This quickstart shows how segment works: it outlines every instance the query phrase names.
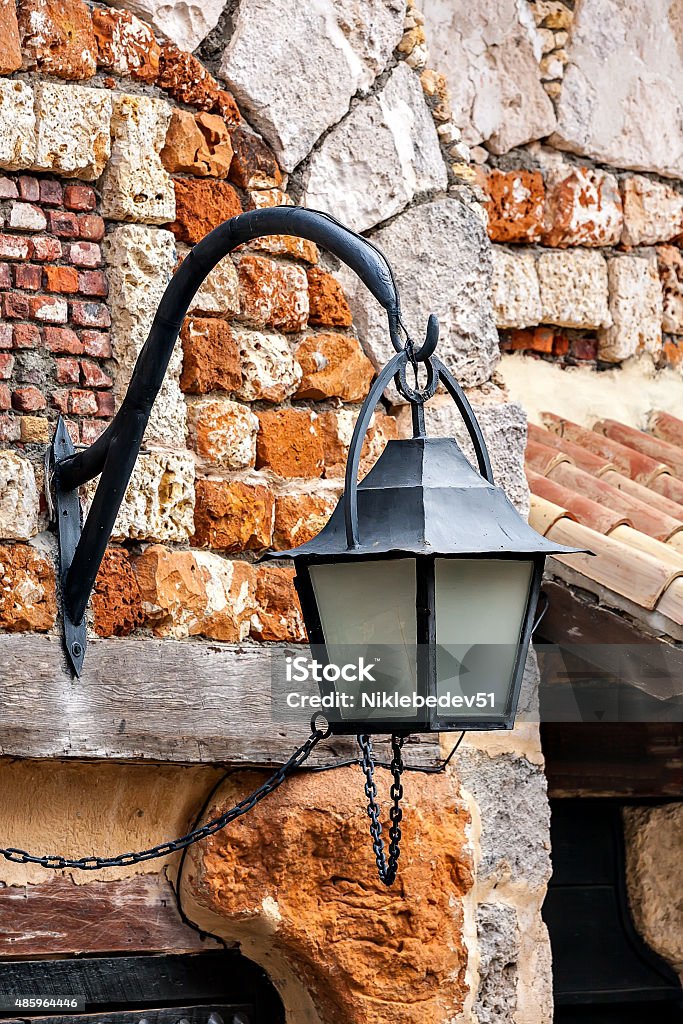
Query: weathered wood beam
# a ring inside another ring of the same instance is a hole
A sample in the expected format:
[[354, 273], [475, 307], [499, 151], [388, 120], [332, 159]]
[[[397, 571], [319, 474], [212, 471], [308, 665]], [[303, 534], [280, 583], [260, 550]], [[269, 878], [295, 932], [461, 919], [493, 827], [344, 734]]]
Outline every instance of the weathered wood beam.
[[[283, 763], [309, 733], [310, 714], [303, 710], [297, 722], [273, 722], [271, 714], [271, 659], [264, 647], [150, 639], [91, 640], [82, 676], [72, 679], [58, 638], [33, 634], [7, 634], [0, 636], [0, 754], [18, 757], [139, 760], [185, 763], [222, 762], [239, 765], [269, 766]], [[351, 756], [357, 751], [353, 737], [331, 737], [319, 745], [310, 763], [314, 764]], [[415, 737], [405, 757], [408, 763], [434, 764], [439, 757], [438, 736]], [[386, 751], [378, 744], [378, 756], [384, 758]]]

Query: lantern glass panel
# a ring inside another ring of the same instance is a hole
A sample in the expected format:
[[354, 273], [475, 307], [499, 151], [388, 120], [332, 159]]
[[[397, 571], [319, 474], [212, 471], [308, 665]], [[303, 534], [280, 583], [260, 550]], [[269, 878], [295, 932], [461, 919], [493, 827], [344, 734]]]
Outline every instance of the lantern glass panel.
[[412, 697], [416, 690], [417, 663], [416, 652], [416, 564], [413, 558], [341, 562], [310, 565], [309, 571], [329, 661], [341, 665], [356, 665], [361, 657], [365, 665], [372, 665], [372, 680], [334, 680], [334, 691], [352, 696], [354, 706], [340, 709], [341, 718], [388, 721], [416, 717], [413, 708], [372, 706], [363, 695], [385, 691], [393, 695]]
[[507, 713], [521, 633], [525, 622], [533, 573], [533, 562], [524, 560], [500, 559], [435, 558], [435, 594], [437, 661], [437, 696], [459, 698], [454, 716], [466, 718], [499, 718]]

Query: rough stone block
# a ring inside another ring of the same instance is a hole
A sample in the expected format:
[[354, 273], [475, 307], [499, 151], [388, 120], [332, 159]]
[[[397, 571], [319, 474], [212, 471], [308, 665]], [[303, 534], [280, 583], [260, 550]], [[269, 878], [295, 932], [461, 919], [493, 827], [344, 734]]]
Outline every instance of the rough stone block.
[[683, 335], [683, 253], [675, 246], [660, 246], [657, 250], [657, 258], [663, 296], [663, 319], [662, 324], [664, 331], [677, 335]]
[[0, 0], [0, 74], [8, 75], [22, 67], [22, 57], [16, 10], [15, 0]]
[[295, 393], [301, 381], [302, 376], [301, 369], [294, 357], [286, 338], [279, 334], [242, 330], [235, 332], [235, 340], [238, 348], [242, 375], [242, 382], [237, 391], [238, 396], [247, 401], [265, 400], [271, 402], [280, 402]]
[[145, 96], [119, 94], [114, 97], [111, 124], [112, 141], [111, 158], [101, 181], [102, 203], [102, 215], [109, 219], [157, 224], [172, 222], [175, 217], [175, 195], [172, 180], [164, 168], [159, 155], [163, 147], [172, 109], [165, 101]]
[[357, 105], [346, 117], [327, 134], [312, 156], [307, 172], [304, 197], [304, 205], [332, 214], [356, 231], [364, 231], [386, 220], [406, 207], [416, 195], [432, 190], [444, 190], [447, 184], [447, 174], [432, 114], [427, 105], [418, 75], [402, 62], [393, 71], [380, 91]]
[[40, 499], [33, 467], [29, 461], [18, 453], [10, 450], [1, 450], [0, 455], [0, 537], [4, 540], [26, 540], [36, 535], [40, 527], [39, 504]]
[[242, 128], [237, 128], [232, 132], [233, 158], [230, 168], [230, 180], [240, 187], [249, 190], [256, 190], [277, 188], [282, 184], [283, 175], [275, 156], [265, 142], [257, 135]]
[[99, 569], [92, 596], [93, 623], [95, 631], [99, 637], [128, 636], [143, 622], [142, 602], [139, 586], [127, 552], [119, 548], [108, 548]]
[[593, 168], [564, 165], [546, 174], [545, 233], [542, 241], [548, 246], [563, 247], [576, 245], [593, 246], [617, 245], [621, 237], [623, 224], [622, 203], [617, 180], [613, 175]]
[[[181, 451], [171, 452], [150, 450], [139, 454], [130, 482], [114, 526], [112, 536], [114, 540], [130, 539], [185, 543], [193, 532], [194, 488], [194, 461], [191, 453]], [[86, 488], [89, 498], [94, 493], [95, 485], [90, 483]]]
[[347, 327], [352, 325], [352, 315], [346, 297], [340, 284], [333, 275], [324, 271], [317, 267], [310, 267], [307, 271], [309, 300], [309, 326], [328, 326]]
[[630, 246], [650, 245], [668, 241], [683, 233], [683, 195], [664, 183], [638, 175], [633, 175], [623, 179], [621, 184], [623, 200], [624, 216], [623, 243]]
[[[316, 425], [322, 441], [324, 457], [324, 476], [329, 479], [336, 479], [344, 476], [350, 443], [357, 416], [357, 411], [350, 409], [329, 410], [318, 415]], [[397, 420], [391, 416], [376, 412], [372, 418], [361, 450], [360, 475], [365, 476], [377, 460], [388, 440], [396, 438], [398, 434]]]
[[518, 328], [538, 324], [542, 318], [539, 284], [535, 256], [528, 251], [510, 250], [494, 245], [492, 251], [493, 264], [492, 297], [494, 316], [497, 328]]
[[0, 80], [0, 167], [9, 170], [17, 170], [34, 165], [36, 149], [36, 119], [34, 111], [34, 96], [32, 88], [22, 80]]
[[612, 256], [608, 262], [609, 286], [609, 304], [613, 325], [599, 334], [599, 358], [611, 362], [619, 362], [643, 351], [655, 355], [659, 353], [662, 343], [663, 300], [656, 259], [626, 255]]
[[300, 3], [274, 7], [268, 0], [243, 0], [237, 11], [232, 35], [223, 56], [220, 72], [249, 120], [272, 146], [285, 170], [290, 171], [306, 156], [325, 129], [339, 121], [347, 111], [351, 98], [360, 90], [367, 90], [377, 75], [383, 70], [403, 33], [404, 0], [368, 0], [361, 14], [352, 0], [323, 0], [315, 5]]
[[194, 54], [181, 49], [170, 42], [162, 46], [160, 57], [160, 70], [158, 85], [164, 89], [179, 103], [186, 104], [200, 110], [216, 113], [223, 117], [229, 125], [235, 127], [240, 124], [241, 117], [240, 112], [232, 96], [218, 87], [218, 83]]
[[96, 72], [97, 45], [89, 9], [82, 0], [19, 0], [17, 7], [18, 23], [22, 46], [29, 68], [63, 79], [76, 80], [91, 78]]
[[[683, 90], [683, 49], [680, 42], [680, 18], [670, 0], [654, 0], [646, 5], [635, 5], [629, 1], [615, 4], [608, 0], [585, 0], [577, 8], [567, 49], [568, 61], [557, 106], [557, 131], [551, 139], [565, 149], [590, 156], [602, 162], [618, 167], [649, 171], [680, 178], [683, 173], [683, 135], [678, 129], [681, 114], [680, 97]], [[596, 31], [600, 25], [609, 27], [608, 32]]]
[[98, 52], [97, 61], [98, 65], [121, 76], [129, 75], [139, 81], [151, 83], [158, 77], [160, 48], [149, 26], [126, 10], [114, 11], [95, 7], [92, 12], [93, 29], [96, 37]]
[[[230, 318], [239, 314], [240, 309], [239, 296], [239, 284], [237, 271], [231, 257], [227, 256], [219, 262], [216, 266], [208, 275], [198, 290], [190, 305], [190, 312], [198, 315], [205, 314]], [[179, 256], [184, 257], [189, 250], [179, 246]]]
[[161, 153], [161, 160], [166, 170], [172, 173], [187, 173], [199, 177], [225, 178], [228, 174], [233, 156], [233, 148], [225, 121], [217, 115], [204, 112], [197, 114], [177, 108], [173, 110], [164, 145]]
[[265, 468], [284, 478], [318, 478], [322, 475], [324, 454], [322, 439], [317, 427], [316, 415], [307, 409], [281, 408], [258, 413], [260, 427], [257, 439], [257, 468]]
[[201, 479], [196, 481], [195, 533], [193, 541], [197, 546], [233, 552], [260, 550], [271, 546], [274, 511], [274, 495], [268, 486], [248, 484], [238, 480], [225, 481], [221, 480]]
[[[423, 338], [429, 314], [435, 312], [440, 321], [439, 355], [463, 385], [473, 386], [488, 379], [500, 356], [490, 295], [491, 269], [490, 244], [482, 221], [474, 208], [455, 198], [440, 198], [408, 210], [372, 235], [372, 240], [383, 250], [393, 267], [401, 295], [404, 320], [416, 340]], [[340, 274], [363, 347], [376, 366], [383, 366], [394, 353], [388, 336], [385, 312], [353, 273], [342, 270]]]
[[301, 369], [302, 377], [295, 397], [317, 400], [336, 397], [349, 402], [358, 402], [364, 400], [374, 376], [374, 369], [371, 362], [363, 352], [356, 338], [334, 333], [323, 333], [303, 339], [295, 351], [295, 358]]
[[508, 171], [493, 170], [483, 181], [483, 186], [489, 198], [486, 208], [488, 216], [488, 236], [495, 242], [539, 242], [544, 229], [544, 211], [545, 191], [543, 178], [540, 173], [522, 170]]
[[231, 326], [223, 320], [212, 318], [187, 317], [181, 331], [183, 351], [183, 365], [181, 383], [183, 390], [188, 393], [203, 394], [216, 390], [237, 391], [242, 383], [242, 370], [240, 364], [240, 355], [237, 340]]
[[548, 135], [556, 125], [553, 106], [543, 87], [538, 60], [534, 51], [540, 42], [531, 21], [530, 13], [524, 18], [525, 8], [512, 0], [486, 0], [475, 5], [463, 0], [443, 4], [436, 0], [424, 0], [423, 5], [432, 63], [446, 75], [450, 91], [454, 122], [461, 130], [465, 142], [471, 146], [485, 142], [494, 153], [504, 153], [514, 147]]
[[51, 562], [34, 548], [27, 544], [0, 545], [0, 628], [12, 632], [46, 632], [54, 627], [57, 612], [55, 571]]
[[191, 447], [203, 458], [219, 466], [233, 470], [251, 468], [255, 465], [256, 451], [256, 437], [259, 425], [257, 417], [245, 406], [225, 398], [203, 398], [188, 402], [188, 425]]
[[44, 171], [54, 171], [64, 176], [93, 180], [101, 176], [111, 151], [110, 126], [112, 111], [112, 98], [106, 90], [42, 82], [36, 85], [35, 111], [37, 122], [37, 143], [33, 168]]
[[179, 240], [194, 245], [222, 222], [242, 212], [241, 202], [234, 188], [226, 182], [191, 179], [175, 179], [176, 218], [170, 228]]
[[479, 986], [475, 1003], [475, 1010], [480, 1024], [500, 1024], [514, 1019], [514, 1012], [517, 1007], [517, 991], [518, 967], [520, 952], [519, 925], [515, 909], [503, 903], [488, 902], [478, 905], [476, 912], [477, 934], [479, 953]]
[[607, 264], [601, 253], [577, 249], [542, 253], [537, 262], [542, 312], [542, 322], [566, 327], [591, 328], [606, 326], [612, 322], [608, 303]]
[[224, 6], [221, 0], [202, 0], [201, 4], [188, 4], [186, 0], [166, 0], [162, 3], [157, 0], [112, 0], [110, 6], [130, 11], [149, 24], [160, 37], [170, 40], [182, 49], [191, 52], [196, 49], [200, 42], [215, 28]]
[[309, 309], [307, 278], [305, 270], [299, 266], [279, 264], [265, 257], [247, 253], [242, 256], [237, 264], [240, 292], [240, 317], [246, 322], [255, 326], [271, 326], [286, 332], [297, 332], [306, 328]]
[[262, 642], [300, 643], [305, 640], [306, 634], [299, 602], [293, 581], [295, 572], [293, 568], [268, 565], [258, 566], [256, 573], [256, 609], [251, 620], [250, 634], [252, 638]]
[[327, 522], [336, 504], [336, 498], [332, 496], [317, 495], [308, 493], [285, 494], [276, 496], [273, 545], [276, 549], [285, 550], [299, 546], [316, 536]]

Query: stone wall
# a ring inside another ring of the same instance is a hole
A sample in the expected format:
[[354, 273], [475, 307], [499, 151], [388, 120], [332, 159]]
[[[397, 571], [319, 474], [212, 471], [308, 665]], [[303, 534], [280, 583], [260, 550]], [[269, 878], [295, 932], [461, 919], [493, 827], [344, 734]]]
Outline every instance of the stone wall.
[[[1, 631], [59, 634], [54, 544], [42, 491], [44, 449], [61, 412], [76, 443], [89, 444], [109, 422], [123, 395], [164, 286], [188, 251], [211, 227], [244, 210], [297, 201], [334, 214], [381, 245], [395, 268], [407, 321], [417, 341], [432, 310], [442, 322], [440, 353], [467, 388], [488, 440], [496, 473], [522, 512], [529, 506], [522, 464], [526, 417], [494, 377], [500, 356], [490, 284], [498, 269], [463, 137], [450, 108], [445, 78], [431, 67], [423, 14], [400, 0], [328, 0], [280, 6], [261, 0], [234, 3], [93, 5], [76, 0], [24, 0], [0, 5], [0, 284], [3, 318], [0, 327]], [[87, 621], [92, 635], [115, 645], [119, 636], [236, 643], [301, 642], [305, 636], [289, 568], [254, 564], [263, 549], [296, 546], [320, 528], [338, 496], [354, 418], [376, 370], [391, 352], [381, 314], [361, 286], [309, 242], [280, 236], [259, 241], [224, 260], [203, 285], [187, 318], [97, 582]], [[500, 736], [473, 737], [449, 774], [408, 780], [405, 851], [398, 888], [388, 893], [376, 882], [359, 781], [352, 771], [297, 779], [274, 803], [193, 854], [178, 885], [188, 917], [263, 961], [282, 993], [294, 1022], [443, 1024], [447, 1021], [540, 1023], [552, 1019], [549, 949], [539, 910], [549, 870], [547, 802], [537, 732], [527, 725]], [[132, 846], [185, 828], [215, 780], [213, 771], [176, 768], [167, 775], [185, 796], [173, 817], [137, 794], [146, 829]], [[32, 772], [66, 780], [73, 799], [81, 767], [3, 761], [10, 820], [35, 788]], [[73, 852], [112, 849], [107, 824], [91, 805], [88, 770], [83, 766], [81, 828], [57, 838]], [[369, 432], [362, 469], [370, 468], [387, 439], [406, 431], [406, 411], [390, 391]], [[97, 794], [98, 806], [118, 806], [130, 766], [112, 767]], [[463, 435], [452, 405], [440, 399], [429, 412], [433, 430]], [[235, 772], [211, 801], [217, 809], [255, 782], [254, 774]], [[19, 845], [49, 846], [43, 817], [27, 815]], [[8, 885], [40, 884], [38, 869], [5, 867], [1, 879]], [[529, 665], [525, 701], [533, 704], [534, 668]], [[268, 858], [261, 847], [266, 825], [272, 829]], [[134, 789], [149, 770], [136, 765]]]

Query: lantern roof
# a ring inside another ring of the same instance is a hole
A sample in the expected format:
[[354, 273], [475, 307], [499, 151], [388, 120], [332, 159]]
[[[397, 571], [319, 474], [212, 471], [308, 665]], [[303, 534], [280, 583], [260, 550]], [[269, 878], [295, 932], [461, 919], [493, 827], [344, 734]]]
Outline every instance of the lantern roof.
[[328, 523], [314, 538], [292, 550], [266, 552], [263, 559], [290, 558], [368, 557], [385, 554], [501, 556], [568, 554], [578, 551], [547, 540], [533, 529], [516, 510], [502, 489], [489, 482], [474, 469], [453, 438], [439, 437], [417, 437], [406, 440], [390, 440], [376, 464], [358, 486], [358, 546], [348, 547], [344, 516], [346, 495], [342, 495]]

